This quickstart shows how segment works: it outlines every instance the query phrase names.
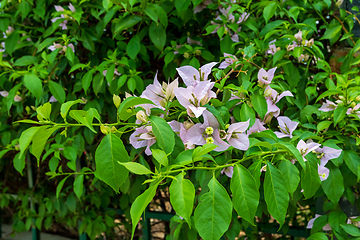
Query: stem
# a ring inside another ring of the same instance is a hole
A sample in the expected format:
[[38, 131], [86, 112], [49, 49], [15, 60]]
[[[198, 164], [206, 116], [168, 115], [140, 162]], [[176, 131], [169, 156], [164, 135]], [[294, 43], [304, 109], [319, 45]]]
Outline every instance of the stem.
[[[348, 32], [343, 23], [338, 17], [333, 14], [332, 16], [337, 20], [339, 21], [342, 26], [342, 28], [347, 34]], [[351, 36], [348, 38], [350, 38], [354, 45], [355, 45], [355, 42]]]
[[[253, 155], [245, 157], [242, 159], [238, 160], [235, 162], [229, 164], [214, 166], [216, 167], [210, 167], [198, 166], [184, 167], [179, 169], [173, 170], [166, 172], [167, 175], [189, 170], [216, 170], [225, 168], [230, 166], [234, 166], [239, 163], [252, 159], [256, 156]], [[284, 153], [288, 151], [285, 150], [276, 150], [278, 151], [274, 151], [262, 152], [261, 154], [257, 155], [257, 157], [259, 156], [263, 156], [280, 153]]]

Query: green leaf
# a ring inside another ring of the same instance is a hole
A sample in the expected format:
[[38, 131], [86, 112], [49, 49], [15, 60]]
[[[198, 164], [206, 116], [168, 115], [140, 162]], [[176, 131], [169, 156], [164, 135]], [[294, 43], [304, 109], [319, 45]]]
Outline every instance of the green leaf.
[[7, 97], [6, 102], [8, 114], [10, 115], [10, 110], [12, 105], [14, 101], [14, 98], [17, 93], [17, 91], [21, 88], [22, 84], [23, 83], [20, 83], [18, 84], [9, 91], [9, 95]]
[[224, 129], [225, 129], [225, 124], [223, 120], [223, 116], [221, 112], [213, 106], [209, 105], [210, 104], [205, 104], [204, 107], [206, 107], [208, 111], [212, 113], [215, 117], [219, 123], [221, 128]]
[[130, 77], [127, 82], [127, 85], [129, 89], [133, 94], [136, 89], [136, 82], [135, 78], [131, 77]]
[[233, 174], [231, 179], [230, 188], [233, 195], [233, 201], [234, 207], [239, 216], [250, 223], [250, 224], [254, 225], [254, 219], [259, 202], [260, 195], [254, 178], [246, 168], [240, 164], [234, 165]]
[[319, 100], [329, 96], [335, 95], [337, 94], [341, 94], [342, 92], [338, 90], [328, 90], [326, 91], [319, 96], [316, 101], [316, 102], [319, 101]]
[[85, 94], [86, 94], [86, 93], [89, 88], [91, 84], [92, 78], [93, 80], [93, 75], [95, 72], [95, 70], [93, 69], [89, 71], [83, 75], [82, 80], [82, 86], [84, 90]]
[[33, 138], [34, 134], [38, 131], [40, 127], [32, 127], [28, 129], [26, 129], [23, 133], [22, 131], [19, 141], [20, 154], [19, 157], [20, 159], [30, 144]]
[[69, 174], [68, 176], [61, 180], [58, 185], [56, 189], [56, 197], [58, 200], [61, 191], [65, 182], [70, 176]]
[[118, 163], [122, 165], [126, 168], [131, 172], [135, 174], [140, 175], [155, 174], [143, 165], [139, 163], [133, 162], [120, 162]]
[[300, 180], [300, 173], [299, 171], [294, 164], [289, 161], [282, 161], [279, 165], [278, 167], [283, 176], [284, 179], [286, 184], [287, 189], [291, 196], [297, 188], [299, 184]]
[[50, 80], [49, 83], [49, 87], [50, 91], [55, 98], [57, 100], [61, 103], [64, 103], [66, 98], [66, 94], [64, 89], [60, 84]]
[[26, 74], [24, 77], [24, 83], [25, 87], [37, 98], [38, 101], [41, 97], [43, 92], [42, 86], [43, 88], [41, 80], [35, 75], [33, 74]]
[[275, 2], [268, 4], [264, 9], [263, 14], [264, 20], [265, 18], [266, 24], [267, 24], [270, 18], [274, 15], [278, 4]]
[[267, 103], [265, 97], [261, 95], [252, 95], [251, 98], [251, 102], [255, 110], [259, 115], [261, 119], [265, 119], [264, 118], [267, 112]]
[[95, 52], [95, 45], [92, 38], [91, 30], [89, 29], [82, 28], [81, 32], [81, 36], [82, 44], [84, 47], [92, 52]]
[[85, 125], [87, 127], [92, 131], [95, 133], [96, 133], [95, 129], [93, 128], [92, 123], [95, 116], [100, 122], [100, 117], [96, 110], [94, 111], [93, 107], [92, 109], [91, 107], [88, 111], [80, 110], [71, 110], [69, 114], [70, 116], [78, 122]]
[[260, 33], [260, 37], [264, 37], [267, 33], [285, 23], [289, 23], [287, 21], [283, 20], [275, 20], [277, 21], [272, 21], [263, 28]]
[[189, 8], [190, 4], [191, 4], [191, 0], [184, 0], [180, 1], [175, 1], [175, 7], [178, 13], [178, 14], [182, 12], [183, 11], [184, 11]]
[[170, 196], [170, 201], [176, 213], [187, 221], [188, 225], [191, 226], [191, 221], [190, 217], [192, 213], [194, 205], [195, 191], [194, 185], [192, 183], [189, 179], [184, 179], [183, 177], [183, 173], [179, 173], [172, 181], [172, 182], [169, 188]]
[[240, 118], [243, 123], [249, 119], [250, 119], [249, 127], [250, 126], [252, 126], [255, 122], [255, 118], [256, 118], [254, 110], [251, 108], [245, 103], [243, 104], [242, 105], [240, 111]]
[[312, 234], [309, 238], [308, 236], [307, 240], [328, 240], [328, 238], [326, 234], [322, 232], [321, 233], [319, 232], [314, 234]]
[[202, 146], [199, 146], [194, 149], [192, 155], [193, 161], [197, 161], [197, 159], [202, 158], [200, 157], [210, 152], [216, 148], [218, 146], [212, 143], [207, 143]]
[[348, 167], [353, 173], [359, 177], [360, 177], [357, 170], [360, 164], [360, 159], [359, 155], [355, 152], [353, 151], [345, 150], [344, 153], [344, 158], [345, 162]]
[[74, 190], [74, 192], [79, 199], [81, 198], [83, 191], [84, 186], [83, 188], [84, 175], [82, 174], [79, 175], [78, 174], [73, 184]]
[[75, 55], [72, 49], [73, 48], [67, 47], [65, 53], [66, 58], [72, 63], [74, 63]]
[[149, 8], [146, 8], [144, 11], [148, 17], [154, 21], [156, 24], [158, 21], [158, 17], [156, 13], [153, 9]]
[[40, 163], [40, 157], [43, 151], [48, 139], [56, 130], [60, 128], [61, 127], [53, 127], [45, 126], [41, 126], [36, 132], [33, 136], [32, 141], [32, 153], [37, 159], [37, 163], [38, 167]]
[[336, 205], [339, 201], [340, 198], [343, 194], [345, 189], [344, 188], [344, 184], [343, 177], [340, 170], [337, 168], [330, 168], [330, 173], [327, 179], [322, 182], [322, 187], [329, 200], [331, 201]]
[[131, 59], [135, 59], [137, 55], [140, 51], [140, 39], [138, 35], [136, 35], [132, 37], [128, 44], [126, 48], [126, 52]]
[[149, 29], [149, 34], [150, 40], [154, 43], [155, 47], [162, 51], [165, 45], [166, 41], [166, 34], [165, 30], [162, 25], [158, 23], [152, 22]]
[[72, 101], [67, 102], [62, 104], [60, 109], [60, 113], [63, 119], [66, 119], [66, 117], [69, 111], [72, 106], [78, 103], [83, 103], [83, 101], [79, 99], [78, 100]]
[[287, 150], [288, 152], [289, 153], [295, 157], [298, 162], [299, 162], [303, 169], [304, 167], [305, 169], [305, 164], [304, 160], [299, 151], [296, 147], [289, 143], [285, 142], [280, 142], [282, 143], [277, 143], [273, 144], [273, 147], [281, 148]]
[[40, 106], [36, 109], [37, 115], [38, 120], [41, 121], [46, 121], [50, 120], [51, 108], [51, 103], [48, 102], [44, 104], [45, 105]]
[[231, 200], [225, 188], [214, 177], [208, 182], [209, 191], [201, 196], [200, 201], [198, 205], [195, 210], [194, 215], [195, 226], [201, 238], [205, 240], [212, 239], [219, 239], [228, 229], [231, 221], [232, 215], [232, 208], [233, 208]]
[[267, 205], [267, 208], [272, 217], [280, 223], [280, 229], [285, 221], [285, 215], [286, 215], [289, 202], [289, 195], [286, 188], [285, 189], [286, 184], [282, 175], [280, 171], [274, 166], [270, 163], [268, 163], [265, 175], [264, 185], [264, 189], [265, 201]]
[[17, 153], [14, 158], [13, 161], [14, 168], [21, 174], [22, 177], [23, 175], [23, 173], [22, 172], [25, 167], [25, 155], [21, 155], [20, 153]]
[[326, 30], [324, 34], [320, 39], [321, 40], [325, 39], [329, 39], [331, 45], [336, 42], [339, 38], [341, 33], [342, 25], [341, 27], [340, 23], [336, 23], [338, 24], [332, 24], [327, 27]]
[[346, 117], [347, 108], [344, 106], [338, 106], [334, 111], [334, 126], [336, 126], [338, 122], [339, 122], [344, 119], [345, 115]]
[[318, 122], [317, 128], [317, 132], [319, 132], [325, 129], [326, 129], [331, 125], [332, 121], [323, 121], [319, 123]]
[[96, 172], [98, 178], [113, 188], [115, 192], [119, 192], [120, 186], [124, 183], [127, 178], [129, 173], [127, 169], [122, 165], [118, 162], [129, 162], [130, 159], [122, 141], [113, 133], [109, 133], [102, 139], [100, 143], [95, 152], [95, 156]]
[[119, 32], [127, 29], [133, 26], [139, 22], [140, 22], [142, 18], [138, 16], [134, 15], [127, 15], [127, 16], [123, 18], [117, 23], [115, 27], [115, 31], [114, 33], [115, 35], [119, 33]]
[[123, 101], [119, 107], [118, 111], [120, 120], [122, 120], [124, 121], [131, 117], [131, 116], [136, 114], [135, 111], [131, 110], [132, 107], [142, 104], [154, 104], [152, 101], [144, 98], [136, 97], [128, 97]]
[[160, 181], [158, 180], [156, 181], [151, 183], [150, 187], [135, 199], [130, 209], [130, 213], [132, 221], [132, 236], [131, 238], [132, 240], [138, 223], [142, 214], [145, 210], [147, 206], [155, 196], [157, 187], [159, 185]]
[[16, 66], [27, 66], [33, 64], [37, 64], [38, 58], [34, 56], [25, 56], [18, 58], [13, 65], [13, 67]]
[[153, 133], [154, 133], [158, 145], [166, 154], [170, 154], [173, 151], [175, 143], [174, 132], [171, 128], [169, 124], [162, 118], [155, 116], [150, 116], [150, 119]]
[[347, 233], [351, 236], [358, 237], [360, 237], [360, 231], [358, 227], [354, 225], [350, 224], [340, 224], [340, 225], [344, 230]]
[[17, 31], [13, 31], [15, 32], [12, 32], [9, 37], [5, 39], [5, 49], [8, 54], [12, 55], [12, 54], [15, 50], [18, 45], [19, 39], [20, 41], [20, 36], [18, 32]]
[[167, 154], [163, 151], [159, 149], [152, 149], [151, 152], [152, 150], [152, 155], [155, 160], [161, 165], [166, 166], [164, 167], [168, 166], [168, 161]]
[[162, 7], [156, 4], [152, 5], [154, 6], [156, 12], [161, 24], [163, 25], [166, 30], [168, 23], [168, 18], [167, 14]]
[[306, 168], [303, 168], [302, 172], [301, 173], [301, 187], [304, 191], [303, 190], [304, 197], [308, 199], [314, 195], [321, 184], [321, 181], [318, 172], [318, 168], [316, 163], [311, 163], [311, 161], [307, 161], [306, 164]]

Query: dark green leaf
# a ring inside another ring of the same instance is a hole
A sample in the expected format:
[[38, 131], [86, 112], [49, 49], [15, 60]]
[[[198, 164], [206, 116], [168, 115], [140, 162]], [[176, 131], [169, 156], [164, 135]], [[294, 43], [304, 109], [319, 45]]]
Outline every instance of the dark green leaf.
[[346, 115], [347, 109], [345, 106], [338, 106], [334, 111], [334, 126], [338, 125], [336, 124], [343, 120]]
[[147, 99], [138, 97], [128, 97], [123, 101], [119, 107], [118, 111], [120, 120], [126, 121], [124, 120], [126, 120], [133, 115], [137, 114], [136, 113], [130, 109], [128, 109], [138, 105], [145, 104], [154, 104], [153, 102]]
[[140, 52], [140, 40], [138, 36], [139, 35], [136, 35], [132, 37], [128, 44], [126, 48], [126, 51], [128, 55], [131, 59], [135, 59], [137, 54]]
[[27, 89], [39, 100], [41, 98], [43, 91], [42, 86], [43, 88], [40, 78], [33, 74], [26, 74], [24, 77], [24, 84]]
[[330, 173], [327, 179], [322, 182], [322, 187], [329, 200], [336, 204], [338, 203], [340, 198], [343, 194], [345, 189], [344, 188], [344, 184], [343, 177], [339, 169], [337, 168], [330, 168]]
[[233, 195], [233, 201], [234, 207], [238, 215], [250, 223], [254, 225], [254, 219], [255, 215], [259, 202], [260, 195], [256, 184], [255, 180], [248, 170], [240, 164], [234, 165], [233, 175], [231, 179], [230, 188]]
[[251, 102], [255, 110], [259, 115], [261, 119], [265, 119], [264, 118], [267, 112], [267, 103], [265, 97], [261, 95], [252, 95], [251, 98]]
[[165, 46], [166, 40], [166, 34], [165, 30], [162, 25], [158, 23], [152, 22], [149, 29], [149, 35], [151, 40], [157, 48], [161, 51], [162, 51], [164, 46]]
[[151, 120], [152, 130], [155, 136], [158, 145], [166, 154], [170, 154], [173, 151], [175, 143], [174, 132], [171, 128], [169, 124], [162, 118], [155, 116], [151, 116], [150, 119]]
[[287, 189], [285, 188], [286, 184], [282, 175], [280, 171], [274, 166], [270, 163], [268, 163], [265, 175], [264, 185], [264, 189], [265, 201], [267, 205], [267, 208], [272, 217], [273, 217], [280, 223], [280, 229], [285, 221], [285, 215], [286, 215], [289, 202], [289, 195]]
[[285, 181], [288, 192], [292, 195], [297, 188], [299, 184], [300, 180], [300, 174], [298, 170], [294, 164], [289, 161], [282, 161], [279, 165], [279, 169], [283, 176]]
[[194, 186], [190, 180], [186, 179], [183, 178], [183, 173], [179, 173], [172, 181], [172, 182], [169, 188], [170, 196], [170, 201], [174, 209], [178, 215], [182, 217], [188, 222], [189, 226], [191, 226], [191, 221], [190, 217], [192, 213], [194, 205], [195, 191], [195, 190]]
[[50, 80], [49, 83], [50, 92], [52, 93], [56, 100], [57, 100], [61, 103], [64, 103], [66, 98], [66, 94], [64, 88], [59, 84], [55, 82]]
[[232, 211], [232, 203], [230, 198], [225, 188], [213, 177], [208, 184], [209, 191], [201, 196], [200, 201], [198, 205], [195, 210], [194, 215], [195, 226], [201, 238], [205, 240], [210, 239], [219, 239], [228, 229], [231, 221]]
[[115, 134], [109, 133], [102, 139], [100, 143], [95, 152], [96, 175], [99, 179], [103, 181], [107, 184], [115, 190], [113, 191], [119, 192], [120, 186], [124, 183], [128, 176], [128, 170], [122, 165], [118, 162], [129, 162], [130, 159], [122, 141], [118, 138]]

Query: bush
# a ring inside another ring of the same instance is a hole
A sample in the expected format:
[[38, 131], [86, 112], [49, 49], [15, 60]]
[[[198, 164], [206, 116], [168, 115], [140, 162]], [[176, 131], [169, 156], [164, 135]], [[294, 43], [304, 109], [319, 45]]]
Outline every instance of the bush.
[[[360, 235], [356, 218], [341, 206], [345, 205], [358, 205], [357, 183], [360, 176], [359, 137], [358, 132], [360, 100], [358, 68], [360, 43], [352, 32], [359, 21], [356, 14], [339, 7], [340, 3], [327, 0], [299, 1], [162, 1], [117, 0], [57, 2], [56, 1], [1, 1], [0, 29], [3, 33], [0, 50], [1, 122], [0, 128], [2, 146], [0, 168], [3, 178], [1, 207], [12, 206], [18, 210], [13, 216], [13, 227], [18, 232], [32, 227], [51, 229], [55, 222], [66, 226], [68, 232], [86, 233], [93, 239], [104, 236], [115, 239], [114, 227], [120, 227], [127, 237], [138, 235], [137, 226], [142, 214], [149, 205], [154, 209], [177, 213], [171, 220], [169, 239], [214, 239], [239, 237], [240, 232], [250, 238], [264, 236], [263, 229], [273, 225], [268, 222], [276, 219], [278, 232], [284, 236], [291, 227], [311, 228], [310, 239], [345, 238]], [[18, 186], [32, 177], [24, 171], [26, 165], [38, 171], [33, 186]], [[333, 61], [333, 53], [340, 49], [348, 49], [347, 53]], [[29, 197], [38, 204], [36, 209], [28, 206]], [[9, 197], [8, 193], [18, 194], [18, 199]], [[116, 218], [116, 209], [121, 209], [121, 216]]]

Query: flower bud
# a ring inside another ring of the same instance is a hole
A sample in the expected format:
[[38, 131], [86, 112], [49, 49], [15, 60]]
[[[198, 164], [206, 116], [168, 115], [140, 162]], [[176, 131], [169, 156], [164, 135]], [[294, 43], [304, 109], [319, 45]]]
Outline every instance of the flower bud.
[[355, 102], [352, 102], [350, 106], [353, 108], [357, 105], [356, 104]]
[[197, 55], [197, 56], [201, 55], [201, 50], [199, 49], [195, 51], [195, 55]]
[[113, 94], [113, 102], [116, 108], [118, 109], [121, 103], [121, 98], [117, 95]]
[[360, 95], [356, 97], [355, 100], [356, 102], [360, 102]]
[[186, 130], [187, 129], [188, 130], [189, 129], [195, 124], [189, 121], [185, 121], [183, 124]]
[[100, 128], [101, 132], [106, 135], [110, 132], [110, 127], [109, 126], [101, 125]]
[[185, 52], [183, 56], [185, 57], [183, 58], [187, 58], [186, 59], [190, 57], [190, 54], [187, 52]]
[[339, 96], [340, 101], [341, 100], [345, 100], [344, 96]]
[[272, 89], [267, 89], [264, 93], [264, 97], [270, 97], [272, 94]]
[[146, 114], [143, 110], [141, 110], [136, 113], [136, 118], [141, 121], [141, 122], [146, 123], [148, 122], [148, 118]]
[[111, 132], [113, 133], [117, 132], [117, 128], [114, 126], [111, 127]]

